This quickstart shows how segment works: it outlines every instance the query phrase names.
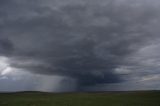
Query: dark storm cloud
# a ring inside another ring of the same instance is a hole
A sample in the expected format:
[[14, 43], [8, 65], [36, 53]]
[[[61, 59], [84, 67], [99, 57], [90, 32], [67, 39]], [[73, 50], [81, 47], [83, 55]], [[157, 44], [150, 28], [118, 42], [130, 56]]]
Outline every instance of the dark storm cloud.
[[1, 54], [10, 55], [14, 49], [13, 48], [13, 44], [9, 41], [11, 40], [5, 39], [0, 39], [0, 56]]
[[119, 75], [114, 73], [114, 70], [124, 65], [135, 65], [138, 63], [131, 63], [128, 59], [135, 53], [147, 45], [153, 42], [157, 35], [152, 33], [150, 27], [153, 23], [152, 21], [159, 18], [158, 11], [154, 6], [144, 2], [135, 1], [113, 0], [104, 1], [102, 0], [98, 2], [89, 0], [85, 1], [81, 0], [74, 1], [70, 0], [68, 2], [64, 1], [55, 1], [46, 0], [44, 4], [43, 1], [39, 0], [32, 2], [28, 2], [25, 0], [14, 0], [9, 2], [1, 1], [0, 14], [0, 38], [4, 37], [9, 40], [0, 40], [0, 54], [2, 55], [9, 54], [11, 50], [13, 53], [8, 56], [11, 60], [10, 63], [12, 67], [20, 68], [35, 73], [54, 75], [59, 75], [74, 78], [77, 82], [80, 88], [84, 86], [105, 83], [113, 83], [122, 81]]

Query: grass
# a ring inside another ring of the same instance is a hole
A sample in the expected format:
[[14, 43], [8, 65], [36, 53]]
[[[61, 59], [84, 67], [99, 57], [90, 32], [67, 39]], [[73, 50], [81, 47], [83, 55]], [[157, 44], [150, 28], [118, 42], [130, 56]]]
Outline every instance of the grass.
[[1, 93], [0, 96], [0, 106], [160, 106], [160, 92], [158, 91], [145, 91], [141, 92], [108, 92], [90, 93], [61, 93], [57, 94], [53, 93], [32, 92], [11, 93]]

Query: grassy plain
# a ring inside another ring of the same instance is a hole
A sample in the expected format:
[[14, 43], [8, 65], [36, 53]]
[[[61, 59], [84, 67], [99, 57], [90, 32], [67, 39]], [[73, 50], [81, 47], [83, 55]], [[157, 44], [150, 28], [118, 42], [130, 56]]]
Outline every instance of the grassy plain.
[[0, 93], [0, 106], [160, 106], [160, 91], [138, 91], [136, 92], [105, 92], [87, 93], [52, 93], [34, 92], [28, 92], [10, 93]]

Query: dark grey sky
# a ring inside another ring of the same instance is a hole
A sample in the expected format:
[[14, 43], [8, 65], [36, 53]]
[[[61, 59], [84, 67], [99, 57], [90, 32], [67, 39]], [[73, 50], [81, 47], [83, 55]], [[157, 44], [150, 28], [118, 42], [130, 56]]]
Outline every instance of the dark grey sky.
[[0, 91], [13, 91], [30, 90], [53, 91], [71, 91], [102, 90], [115, 90], [160, 89], [160, 69], [160, 54], [159, 56], [160, 48], [160, 29], [159, 31], [160, 23], [160, 13], [159, 15], [160, 3], [158, 0], [84, 0], [36, 0], [32, 1], [22, 0], [1, 0], [0, 3]]

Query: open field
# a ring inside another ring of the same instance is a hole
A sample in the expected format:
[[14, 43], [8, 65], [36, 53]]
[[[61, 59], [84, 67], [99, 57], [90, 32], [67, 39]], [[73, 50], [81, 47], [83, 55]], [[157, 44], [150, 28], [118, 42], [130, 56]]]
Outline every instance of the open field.
[[160, 106], [160, 92], [158, 91], [147, 91], [139, 92], [141, 91], [137, 92], [106, 92], [88, 93], [50, 93], [34, 92], [30, 92], [12, 93], [1, 93], [0, 96], [0, 106]]

